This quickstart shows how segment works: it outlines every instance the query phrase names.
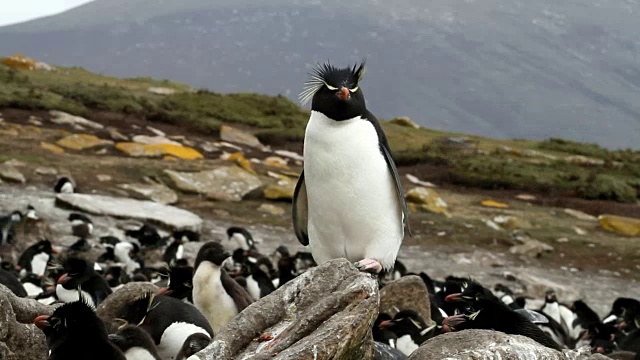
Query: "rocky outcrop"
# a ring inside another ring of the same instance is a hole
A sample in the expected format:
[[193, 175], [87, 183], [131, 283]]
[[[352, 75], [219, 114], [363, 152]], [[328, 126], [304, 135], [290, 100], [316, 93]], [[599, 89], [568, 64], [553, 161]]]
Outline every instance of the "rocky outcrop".
[[394, 118], [390, 122], [390, 123], [398, 125], [405, 127], [411, 127], [409, 128], [419, 129], [420, 127], [419, 125], [414, 122], [413, 122], [411, 118], [406, 116], [402, 116]]
[[48, 351], [45, 338], [44, 333], [32, 324], [33, 319], [39, 315], [51, 314], [55, 308], [44, 305], [34, 300], [16, 297], [6, 286], [0, 284], [0, 359], [7, 360], [46, 360], [48, 357]]
[[0, 165], [0, 179], [11, 182], [21, 183], [25, 183], [26, 179], [24, 175], [14, 166], [10, 164], [4, 163]]
[[460, 360], [491, 360], [495, 359], [524, 360], [534, 359], [557, 360], [585, 360], [590, 359], [588, 351], [567, 351], [563, 353], [546, 347], [527, 337], [516, 335], [509, 335], [499, 332], [488, 330], [466, 330], [457, 332], [443, 334], [430, 339], [425, 342], [409, 356], [409, 360], [455, 359]]
[[220, 129], [220, 136], [221, 140], [233, 143], [245, 145], [252, 147], [259, 148], [263, 148], [263, 144], [258, 140], [258, 138], [251, 134], [232, 127], [226, 125], [222, 125]]
[[175, 191], [174, 191], [163, 184], [155, 184], [136, 183], [132, 184], [121, 184], [117, 186], [122, 189], [123, 189], [149, 200], [151, 200], [158, 203], [167, 205], [174, 204], [178, 201], [178, 196]]
[[94, 135], [88, 134], [72, 134], [61, 139], [56, 143], [58, 146], [70, 149], [77, 150], [81, 150], [104, 146], [108, 146], [113, 145], [113, 141], [101, 139]]
[[183, 146], [179, 142], [169, 139], [164, 136], [156, 135], [157, 136], [137, 135], [132, 138], [133, 142], [137, 143], [150, 145], [165, 144], [172, 144], [178, 146]]
[[295, 190], [295, 187], [297, 180], [284, 175], [279, 175], [277, 182], [269, 185], [264, 189], [263, 194], [266, 199], [275, 200], [289, 200], [293, 199], [293, 195]]
[[79, 116], [75, 116], [61, 111], [51, 110], [49, 113], [51, 117], [50, 120], [53, 123], [61, 125], [79, 125], [83, 127], [89, 127], [95, 129], [103, 129], [103, 125], [95, 122], [91, 121]]
[[51, 152], [59, 154], [63, 154], [65, 152], [63, 148], [57, 145], [45, 142], [41, 142], [40, 145], [40, 147]]
[[58, 194], [56, 197], [56, 205], [66, 206], [93, 214], [147, 221], [165, 226], [175, 230], [186, 230], [199, 231], [203, 221], [201, 217], [186, 210], [171, 206], [149, 201], [143, 201], [126, 198], [113, 197], [101, 195], [77, 194]]
[[269, 295], [250, 305], [226, 326], [206, 349], [193, 356], [193, 360], [228, 359], [299, 359], [303, 360], [342, 359], [368, 360], [373, 358], [372, 324], [377, 315], [379, 297], [377, 281], [371, 275], [360, 272], [346, 259], [337, 259], [325, 263], [306, 272]]
[[243, 196], [256, 189], [262, 185], [261, 180], [256, 176], [248, 172], [237, 166], [230, 166], [226, 167], [220, 167], [212, 170], [197, 172], [179, 172], [171, 170], [165, 170], [165, 172], [174, 183], [177, 188], [188, 193], [192, 193], [203, 194], [210, 198], [228, 201], [238, 201], [242, 200]]
[[420, 314], [425, 321], [429, 323], [431, 319], [430, 314], [430, 304], [428, 291], [425, 284], [419, 276], [414, 275], [410, 275], [391, 282], [383, 287], [380, 291], [380, 313], [386, 313], [393, 317], [398, 311], [405, 310], [413, 310]]

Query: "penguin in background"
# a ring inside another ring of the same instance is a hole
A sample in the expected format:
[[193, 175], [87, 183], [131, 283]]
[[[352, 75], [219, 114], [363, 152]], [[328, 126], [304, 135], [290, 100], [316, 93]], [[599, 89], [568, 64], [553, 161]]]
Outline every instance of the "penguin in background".
[[409, 214], [398, 172], [394, 163], [386, 137], [377, 119], [367, 108], [360, 84], [365, 72], [364, 62], [351, 68], [337, 68], [327, 62], [317, 67], [299, 97], [303, 104], [311, 100], [311, 114], [306, 128], [304, 142], [304, 168], [295, 187], [292, 212], [295, 234], [302, 245], [309, 246], [314, 258], [318, 264], [337, 258], [345, 258], [354, 262], [360, 270], [379, 274], [383, 269], [387, 272], [393, 268], [404, 236], [405, 226], [411, 235], [408, 220]]
[[75, 181], [71, 178], [66, 176], [62, 176], [57, 178], [55, 183], [54, 186], [54, 191], [57, 193], [61, 193], [66, 194], [75, 193], [76, 191], [75, 187], [76, 189]]
[[131, 325], [125, 325], [119, 328], [117, 332], [108, 336], [109, 340], [119, 348], [124, 354], [127, 360], [163, 360], [158, 351], [157, 348], [148, 332], [137, 326]]
[[92, 220], [87, 216], [83, 214], [77, 213], [71, 213], [68, 217], [68, 221], [71, 222], [72, 234], [82, 239], [86, 239], [92, 235], [94, 228]]
[[249, 293], [224, 271], [224, 263], [231, 256], [219, 242], [207, 242], [200, 249], [196, 257], [194, 266], [193, 287], [192, 295], [194, 305], [209, 321], [216, 334], [241, 311], [253, 302]]
[[228, 228], [226, 232], [229, 240], [232, 241], [236, 241], [237, 247], [242, 249], [246, 251], [256, 250], [255, 241], [253, 237], [249, 231], [242, 227], [238, 227], [234, 226]]
[[94, 308], [102, 302], [112, 291], [108, 283], [102, 276], [98, 274], [94, 268], [94, 263], [78, 258], [68, 258], [63, 265], [64, 272], [58, 279], [56, 289], [56, 294], [59, 300], [66, 303], [82, 300]]
[[15, 210], [11, 214], [4, 216], [0, 217], [0, 245], [4, 245], [11, 244], [16, 236], [15, 231], [15, 224], [19, 223], [23, 218], [24, 216], [21, 211]]
[[45, 239], [38, 242], [25, 249], [18, 260], [18, 265], [20, 268], [20, 276], [23, 278], [29, 274], [34, 274], [38, 276], [44, 276], [47, 269], [47, 266], [52, 257], [52, 254], [58, 253], [52, 247], [51, 241]]

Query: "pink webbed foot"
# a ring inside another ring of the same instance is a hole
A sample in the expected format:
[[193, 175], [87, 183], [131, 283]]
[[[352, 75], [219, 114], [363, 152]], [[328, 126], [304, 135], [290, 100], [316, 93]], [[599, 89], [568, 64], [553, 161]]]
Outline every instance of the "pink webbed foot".
[[354, 264], [360, 271], [378, 274], [382, 271], [382, 266], [378, 260], [366, 258], [355, 263]]

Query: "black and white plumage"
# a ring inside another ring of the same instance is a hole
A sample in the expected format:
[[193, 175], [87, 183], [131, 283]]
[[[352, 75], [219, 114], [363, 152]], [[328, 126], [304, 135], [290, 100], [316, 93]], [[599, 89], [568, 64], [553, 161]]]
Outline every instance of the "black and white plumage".
[[47, 343], [50, 351], [49, 360], [82, 360], [86, 359], [105, 360], [126, 360], [124, 354], [114, 345], [110, 342], [105, 324], [97, 315], [91, 305], [81, 301], [76, 301], [56, 308], [52, 315], [40, 315], [34, 319], [34, 324], [44, 332], [47, 338]]
[[251, 233], [246, 229], [242, 227], [233, 226], [228, 228], [226, 232], [229, 240], [237, 243], [238, 247], [246, 251], [255, 250], [255, 241]]
[[24, 216], [22, 212], [15, 210], [11, 214], [4, 216], [0, 217], [0, 245], [12, 244], [15, 236], [15, 224], [21, 222]]
[[75, 193], [75, 186], [76, 188], [75, 181], [71, 178], [66, 176], [62, 176], [58, 178], [57, 178], [56, 182], [54, 185], [54, 191], [57, 193], [63, 193], [67, 194], [71, 193]]
[[336, 258], [346, 258], [357, 263], [361, 270], [379, 272], [383, 269], [388, 271], [393, 267], [404, 236], [405, 227], [410, 231], [408, 224], [408, 211], [401, 183], [384, 133], [377, 119], [366, 107], [360, 83], [365, 70], [364, 64], [350, 68], [339, 69], [327, 63], [319, 66], [312, 75], [301, 95], [302, 102], [312, 99], [311, 115], [306, 128], [304, 143], [304, 168], [295, 187], [293, 203], [293, 219], [296, 236], [303, 245], [309, 245], [315, 260], [320, 263]]
[[14, 273], [8, 271], [0, 268], [0, 283], [8, 288], [18, 297], [26, 297], [29, 295], [23, 285]]
[[127, 360], [163, 360], [160, 355], [149, 333], [137, 326], [131, 325], [125, 325], [118, 329], [118, 331], [114, 334], [109, 334], [109, 340], [119, 348], [124, 354]]
[[59, 300], [66, 303], [82, 300], [94, 307], [100, 304], [112, 291], [108, 283], [102, 276], [98, 274], [94, 268], [94, 263], [83, 259], [73, 257], [66, 259], [63, 265], [64, 272], [58, 279], [56, 289], [56, 294]]
[[23, 251], [18, 260], [18, 266], [20, 267], [21, 277], [25, 276], [32, 273], [38, 276], [43, 276], [47, 268], [47, 265], [54, 252], [51, 242], [48, 240], [41, 240]]
[[207, 319], [193, 306], [177, 299], [166, 296], [156, 296], [150, 292], [145, 292], [142, 296], [123, 307], [117, 317], [126, 321], [130, 324], [135, 324], [150, 334], [162, 358], [170, 360], [175, 359], [189, 337], [194, 334], [198, 333], [212, 339], [214, 333]]
[[242, 310], [253, 302], [248, 292], [229, 276], [223, 268], [224, 263], [230, 256], [220, 243], [208, 242], [201, 247], [197, 255], [194, 266], [193, 289], [193, 303], [209, 321], [213, 329], [217, 333]]
[[176, 356], [175, 360], [184, 360], [189, 359], [193, 355], [197, 353], [202, 350], [208, 346], [212, 339], [205, 335], [201, 333], [194, 333], [188, 337], [184, 342], [183, 346]]
[[83, 214], [77, 213], [71, 213], [68, 217], [68, 221], [72, 222], [71, 223], [72, 229], [72, 234], [82, 239], [85, 239], [91, 236], [92, 232], [93, 234], [94, 226], [92, 220], [87, 216]]
[[422, 343], [441, 332], [441, 328], [434, 322], [429, 326], [421, 315], [412, 310], [401, 310], [390, 320], [381, 321], [378, 325], [380, 329], [386, 329], [393, 332], [396, 336], [395, 343], [395, 347], [404, 354], [408, 356], [416, 350]]

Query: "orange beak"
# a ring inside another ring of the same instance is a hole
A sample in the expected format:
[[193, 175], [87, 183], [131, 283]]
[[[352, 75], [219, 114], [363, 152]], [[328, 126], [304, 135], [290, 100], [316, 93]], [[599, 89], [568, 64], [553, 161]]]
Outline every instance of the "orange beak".
[[349, 90], [345, 87], [341, 87], [338, 91], [336, 95], [340, 100], [344, 101], [348, 101], [350, 98], [350, 94]]
[[48, 321], [49, 316], [47, 315], [41, 315], [37, 317], [36, 317], [33, 322], [37, 327], [43, 330], [50, 325]]
[[69, 278], [68, 274], [64, 273], [66, 274], [61, 275], [57, 281], [57, 284], [63, 284], [69, 280]]
[[156, 294], [156, 296], [160, 296], [167, 295], [171, 294], [173, 291], [165, 287], [166, 288], [161, 288]]

